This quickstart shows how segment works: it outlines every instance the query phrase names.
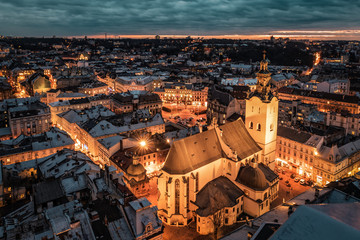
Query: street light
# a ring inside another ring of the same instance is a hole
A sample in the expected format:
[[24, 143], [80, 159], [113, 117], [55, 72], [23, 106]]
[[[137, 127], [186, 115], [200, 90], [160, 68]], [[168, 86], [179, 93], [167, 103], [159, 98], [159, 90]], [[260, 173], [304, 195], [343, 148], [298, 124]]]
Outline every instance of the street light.
[[145, 147], [146, 145], [146, 143], [143, 139], [141, 142], [140, 140], [140, 145], [141, 147]]

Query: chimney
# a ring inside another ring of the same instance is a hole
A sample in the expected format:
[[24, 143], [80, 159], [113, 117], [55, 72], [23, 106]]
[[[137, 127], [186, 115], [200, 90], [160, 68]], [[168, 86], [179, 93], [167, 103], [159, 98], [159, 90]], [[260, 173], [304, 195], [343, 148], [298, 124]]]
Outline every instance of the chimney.
[[120, 150], [123, 151], [123, 140], [120, 140]]

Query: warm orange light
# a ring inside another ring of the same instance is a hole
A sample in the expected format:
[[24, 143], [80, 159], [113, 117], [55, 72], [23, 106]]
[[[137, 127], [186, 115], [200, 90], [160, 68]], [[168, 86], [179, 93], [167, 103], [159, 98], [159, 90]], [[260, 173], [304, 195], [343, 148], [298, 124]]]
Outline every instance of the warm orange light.
[[146, 146], [146, 142], [143, 140], [144, 141], [140, 141], [140, 145], [141, 147], [145, 147]]

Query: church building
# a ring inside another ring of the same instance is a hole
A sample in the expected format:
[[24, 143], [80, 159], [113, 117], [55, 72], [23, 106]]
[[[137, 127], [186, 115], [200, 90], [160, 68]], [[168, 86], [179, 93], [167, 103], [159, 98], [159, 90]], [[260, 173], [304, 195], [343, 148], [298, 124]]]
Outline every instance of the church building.
[[275, 150], [277, 123], [278, 99], [271, 93], [269, 84], [270, 74], [267, 68], [268, 62], [265, 58], [261, 62], [261, 71], [257, 74], [258, 80], [256, 91], [250, 94], [246, 102], [246, 110], [245, 123], [240, 119], [220, 126], [214, 125], [206, 131], [174, 142], [171, 147], [158, 180], [159, 195], [158, 202], [158, 215], [166, 225], [184, 226], [194, 220], [197, 226], [197, 231], [201, 234], [208, 234], [214, 232], [219, 226], [230, 225], [240, 220], [244, 213], [256, 218], [270, 210], [270, 204], [277, 196], [279, 187], [278, 176], [271, 170], [275, 155]]

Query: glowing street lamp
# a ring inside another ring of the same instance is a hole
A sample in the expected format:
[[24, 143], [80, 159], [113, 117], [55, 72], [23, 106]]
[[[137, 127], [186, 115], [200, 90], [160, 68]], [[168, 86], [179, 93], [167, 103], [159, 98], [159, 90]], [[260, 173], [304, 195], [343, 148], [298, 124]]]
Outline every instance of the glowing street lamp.
[[140, 145], [141, 147], [145, 147], [147, 145], [145, 141], [143, 139], [141, 142], [140, 140]]

